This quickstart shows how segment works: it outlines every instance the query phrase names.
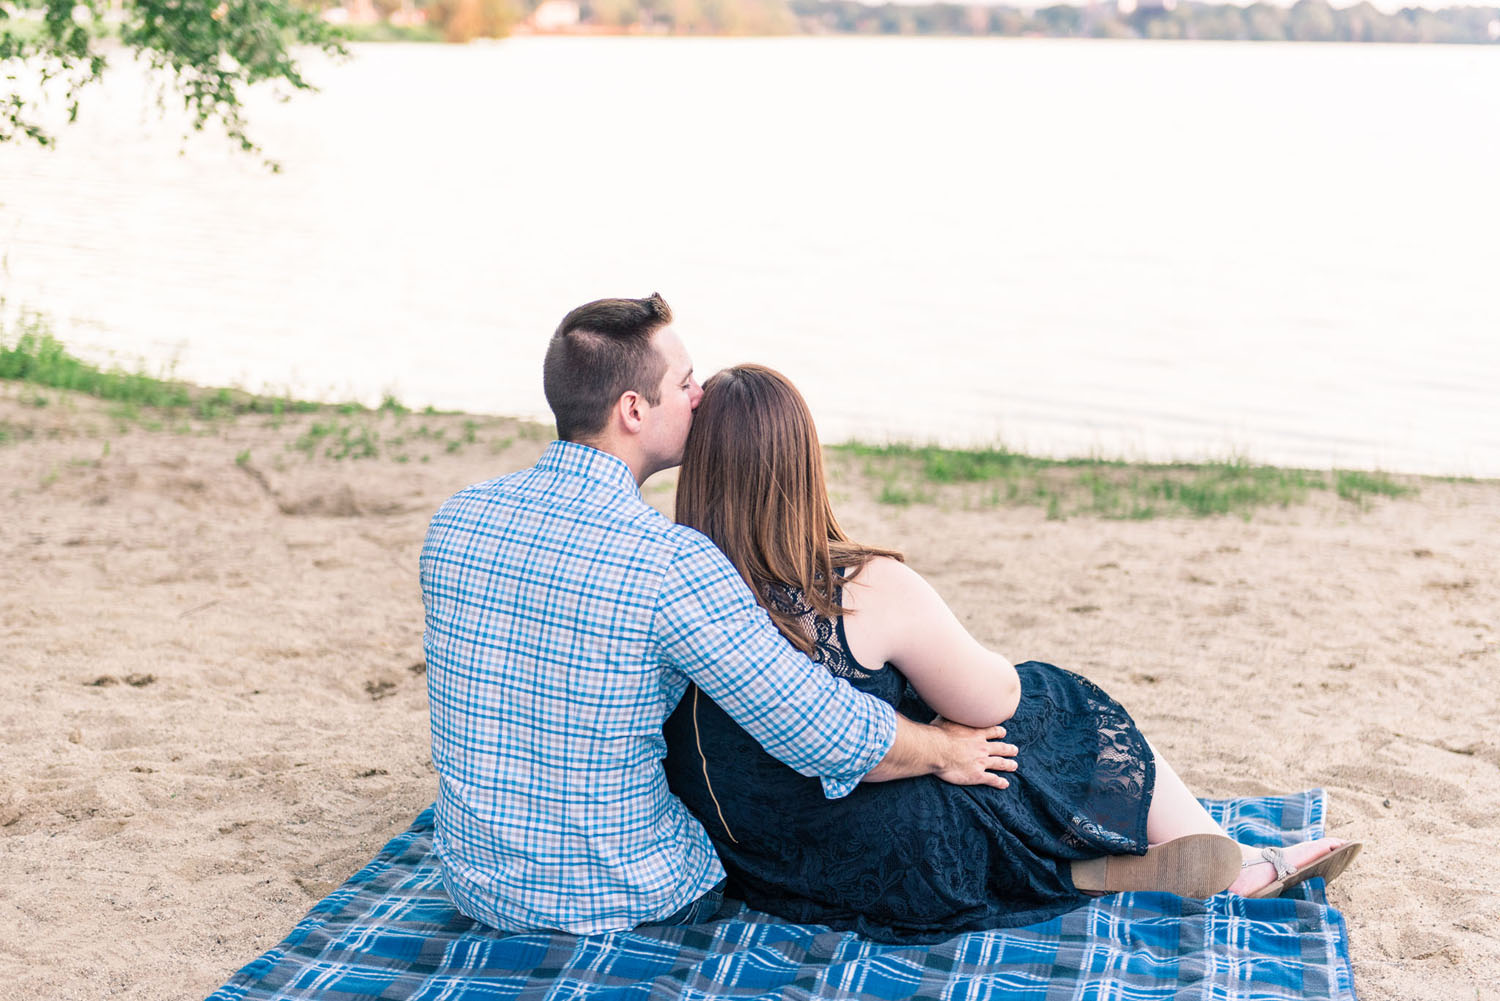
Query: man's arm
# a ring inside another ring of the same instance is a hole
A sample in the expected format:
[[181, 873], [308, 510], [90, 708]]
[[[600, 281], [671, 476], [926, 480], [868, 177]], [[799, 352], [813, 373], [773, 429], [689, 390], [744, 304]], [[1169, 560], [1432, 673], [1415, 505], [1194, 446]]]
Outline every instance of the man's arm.
[[876, 781], [930, 773], [959, 784], [1004, 784], [1004, 780], [987, 769], [1014, 767], [988, 740], [993, 728], [974, 730], [951, 723], [925, 726], [902, 720], [890, 706], [847, 685], [794, 649], [781, 635], [730, 562], [704, 535], [680, 528], [680, 546], [666, 576], [655, 614], [654, 629], [664, 660], [686, 675], [776, 758], [804, 775], [820, 777], [829, 798], [844, 796], [872, 771]]

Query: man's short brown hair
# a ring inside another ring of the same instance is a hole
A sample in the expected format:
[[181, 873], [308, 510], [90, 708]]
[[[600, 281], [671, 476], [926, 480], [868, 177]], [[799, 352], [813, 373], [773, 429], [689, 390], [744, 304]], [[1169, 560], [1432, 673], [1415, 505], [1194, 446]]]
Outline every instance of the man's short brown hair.
[[667, 362], [650, 341], [655, 332], [672, 321], [671, 309], [657, 292], [644, 299], [609, 298], [592, 301], [568, 312], [552, 337], [544, 361], [544, 392], [556, 421], [558, 438], [569, 441], [591, 437], [604, 429], [611, 409], [625, 391], [638, 392], [652, 407], [660, 403], [659, 387]]

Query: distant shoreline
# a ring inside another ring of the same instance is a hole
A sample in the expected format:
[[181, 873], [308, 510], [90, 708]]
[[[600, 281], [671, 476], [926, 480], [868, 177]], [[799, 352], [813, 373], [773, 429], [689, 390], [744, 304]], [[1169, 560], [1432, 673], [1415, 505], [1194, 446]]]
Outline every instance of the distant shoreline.
[[[1300, 0], [1288, 8], [1258, 1], [1247, 6], [1159, 0], [1125, 0], [1082, 6], [1059, 4], [1029, 8], [1006, 6], [980, 7], [949, 3], [869, 5], [858, 0], [773, 0], [769, 3], [730, 3], [718, 7], [685, 1], [668, 14], [656, 13], [627, 0], [610, 11], [609, 18], [585, 17], [567, 0], [531, 3], [524, 18], [496, 31], [496, 35], [564, 37], [637, 36], [749, 36], [981, 37], [1419, 44], [1500, 44], [1500, 7], [1453, 6], [1441, 8], [1407, 7], [1385, 14], [1367, 2], [1338, 9], [1323, 0]], [[471, 36], [457, 34], [439, 19], [396, 25], [385, 21], [341, 24], [341, 30], [354, 42], [420, 42], [469, 41]]]

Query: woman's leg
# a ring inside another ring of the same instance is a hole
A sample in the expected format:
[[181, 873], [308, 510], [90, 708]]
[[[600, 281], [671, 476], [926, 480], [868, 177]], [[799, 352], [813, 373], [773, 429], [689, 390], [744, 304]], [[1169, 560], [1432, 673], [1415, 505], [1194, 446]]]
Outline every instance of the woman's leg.
[[1155, 760], [1155, 782], [1147, 819], [1147, 841], [1152, 844], [1158, 844], [1191, 834], [1204, 833], [1228, 836], [1223, 828], [1215, 822], [1157, 750], [1148, 743]]
[[[1222, 827], [1215, 822], [1157, 750], [1151, 747], [1156, 767], [1156, 779], [1147, 819], [1147, 840], [1153, 845], [1191, 834], [1207, 833], [1228, 836]], [[1245, 895], [1267, 886], [1276, 879], [1273, 863], [1262, 860], [1258, 848], [1240, 845], [1241, 853], [1246, 865], [1228, 892]], [[1326, 838], [1285, 847], [1286, 861], [1295, 867], [1299, 867], [1333, 851], [1346, 842]]]

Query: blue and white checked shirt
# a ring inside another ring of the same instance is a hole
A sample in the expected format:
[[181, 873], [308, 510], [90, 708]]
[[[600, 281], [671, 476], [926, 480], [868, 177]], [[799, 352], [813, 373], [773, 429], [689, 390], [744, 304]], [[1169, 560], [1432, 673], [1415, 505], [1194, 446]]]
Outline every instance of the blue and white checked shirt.
[[660, 761], [666, 752], [661, 728], [692, 680], [782, 761], [803, 774], [821, 776], [829, 797], [845, 796], [885, 754], [895, 738], [892, 709], [837, 680], [786, 643], [726, 557], [702, 534], [669, 521], [643, 501], [628, 466], [616, 457], [576, 443], [554, 442], [531, 469], [469, 487], [442, 505], [430, 525], [421, 558], [434, 764], [441, 780], [434, 841], [449, 892], [460, 911], [502, 930], [558, 929], [580, 935], [627, 928], [668, 916], [713, 887], [724, 874], [706, 833], [667, 787]]

